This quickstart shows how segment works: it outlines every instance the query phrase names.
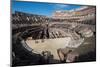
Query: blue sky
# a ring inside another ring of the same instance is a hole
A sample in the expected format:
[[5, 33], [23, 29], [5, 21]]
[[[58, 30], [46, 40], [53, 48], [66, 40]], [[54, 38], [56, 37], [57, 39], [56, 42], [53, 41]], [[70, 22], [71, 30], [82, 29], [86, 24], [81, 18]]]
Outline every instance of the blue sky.
[[22, 1], [24, 2], [20, 1], [12, 1], [12, 10], [13, 14], [15, 11], [19, 11], [33, 14], [37, 14], [42, 15], [51, 16], [54, 11], [61, 10], [70, 10], [78, 8], [82, 7], [79, 5], [66, 4], [62, 4], [54, 3], [56, 4], [52, 3], [48, 3], [34, 2], [26, 2]]

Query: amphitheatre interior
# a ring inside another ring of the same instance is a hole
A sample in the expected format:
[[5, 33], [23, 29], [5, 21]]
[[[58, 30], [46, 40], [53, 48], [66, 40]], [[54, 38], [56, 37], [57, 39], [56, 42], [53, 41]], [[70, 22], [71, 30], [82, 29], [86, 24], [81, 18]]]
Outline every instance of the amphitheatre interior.
[[[96, 42], [95, 44], [96, 36], [96, 13], [95, 9], [96, 10], [95, 6], [87, 6], [86, 8], [78, 10], [72, 11], [62, 11], [64, 10], [55, 11], [52, 15], [52, 17], [48, 17], [43, 15], [31, 14], [23, 12], [18, 11], [14, 11], [16, 12], [12, 14], [12, 23], [11, 21], [12, 27], [12, 60], [13, 60], [12, 64], [16, 66], [22, 65], [20, 66], [27, 65], [31, 65], [48, 64], [63, 63], [74, 62], [78, 62], [95, 61], [96, 59]], [[62, 59], [63, 55], [62, 54], [67, 55], [67, 59], [64, 55], [65, 61], [64, 59], [62, 63], [61, 57]], [[60, 58], [58, 52], [59, 48], [60, 49], [62, 53]], [[67, 52], [72, 51], [69, 53]], [[76, 57], [77, 55], [77, 59]]]

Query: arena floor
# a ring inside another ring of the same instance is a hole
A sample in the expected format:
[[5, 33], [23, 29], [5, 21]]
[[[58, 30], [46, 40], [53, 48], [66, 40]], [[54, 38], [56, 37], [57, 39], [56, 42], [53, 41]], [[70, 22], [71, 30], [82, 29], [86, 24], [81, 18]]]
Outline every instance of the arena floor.
[[45, 39], [43, 43], [42, 40], [38, 40], [37, 39], [38, 43], [35, 43], [35, 40], [26, 40], [26, 42], [30, 48], [31, 47], [33, 50], [33, 52], [40, 53], [42, 53], [42, 51], [49, 51], [54, 55], [54, 59], [60, 60], [59, 59], [57, 52], [57, 49], [61, 48], [65, 48], [68, 44], [70, 40], [70, 37], [65, 37], [67, 38], [61, 38], [49, 39]]
[[59, 57], [57, 53], [57, 49], [62, 48], [64, 48], [64, 52], [65, 50], [66, 52], [70, 49], [74, 50], [74, 52], [78, 52], [80, 55], [83, 54], [88, 53], [86, 52], [93, 51], [95, 48], [95, 37], [93, 36], [94, 37], [85, 38], [85, 41], [77, 48], [70, 48], [65, 46], [68, 46], [68, 44], [70, 40], [70, 38], [69, 37], [65, 38], [61, 38], [49, 39], [45, 39], [42, 43], [42, 40], [36, 40], [37, 42], [36, 44], [35, 40], [26, 40], [26, 43], [29, 44], [27, 45], [33, 49], [33, 51], [31, 52], [42, 53], [42, 51], [49, 51], [54, 55], [54, 59], [60, 60], [59, 59]]

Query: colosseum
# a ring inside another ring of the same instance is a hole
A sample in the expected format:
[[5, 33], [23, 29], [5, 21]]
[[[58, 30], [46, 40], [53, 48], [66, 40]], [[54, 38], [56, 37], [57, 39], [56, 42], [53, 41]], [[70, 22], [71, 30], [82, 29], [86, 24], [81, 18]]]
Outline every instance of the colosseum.
[[30, 65], [47, 64], [66, 63], [76, 62], [95, 61], [96, 59], [96, 41], [95, 43], [96, 37], [96, 10], [95, 6], [89, 6], [87, 7], [74, 10], [58, 10], [54, 12], [53, 12], [51, 17], [48, 17], [43, 15], [31, 14], [23, 12], [17, 11], [16, 12], [12, 14], [12, 23], [11, 21], [12, 27], [12, 55], [13, 65], [19, 66], [19, 65], [23, 66], [24, 65]]

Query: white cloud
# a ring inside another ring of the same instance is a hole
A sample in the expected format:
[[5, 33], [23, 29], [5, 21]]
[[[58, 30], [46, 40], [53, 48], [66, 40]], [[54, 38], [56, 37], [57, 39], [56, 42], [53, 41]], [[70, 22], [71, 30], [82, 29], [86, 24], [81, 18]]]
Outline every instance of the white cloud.
[[86, 8], [88, 8], [88, 6], [81, 6], [80, 8], [76, 8], [69, 11], [78, 11], [82, 10]]
[[61, 8], [68, 7], [68, 5], [61, 4], [57, 4], [54, 6]]
[[66, 8], [70, 5], [60, 4], [55, 4], [54, 9], [57, 10], [61, 10], [66, 7]]

